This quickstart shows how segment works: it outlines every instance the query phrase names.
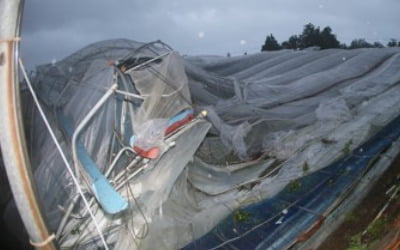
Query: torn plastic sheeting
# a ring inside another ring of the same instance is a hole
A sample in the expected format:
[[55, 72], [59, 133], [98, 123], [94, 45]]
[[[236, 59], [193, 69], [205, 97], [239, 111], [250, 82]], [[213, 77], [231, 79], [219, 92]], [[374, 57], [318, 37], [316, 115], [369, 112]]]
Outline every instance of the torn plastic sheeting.
[[203, 192], [212, 195], [217, 195], [231, 190], [245, 183], [249, 183], [254, 182], [274, 163], [274, 159], [264, 160], [258, 160], [255, 162], [251, 162], [248, 164], [235, 164], [238, 165], [243, 165], [238, 169], [234, 169], [235, 165], [229, 165], [234, 170], [229, 171], [227, 167], [221, 167], [223, 166], [216, 167], [205, 163], [196, 157], [193, 162], [188, 164], [189, 171], [188, 176], [190, 182], [194, 187]]
[[[211, 166], [228, 169], [238, 162], [265, 153], [267, 158], [280, 161], [282, 165], [279, 172], [246, 188], [227, 190], [253, 180], [260, 173], [260, 169], [251, 165], [242, 171], [231, 171], [239, 177], [231, 182], [225, 177], [226, 183], [211, 183], [221, 188], [214, 197], [198, 190], [209, 190], [208, 184], [198, 182], [197, 189], [188, 183], [189, 175], [183, 170], [191, 155], [179, 164], [164, 176], [162, 171], [153, 176], [144, 171], [139, 177], [146, 177], [146, 185], [136, 184], [131, 186], [134, 192], [147, 194], [138, 200], [150, 219], [151, 233], [144, 239], [136, 239], [142, 249], [167, 249], [183, 247], [212, 228], [221, 220], [244, 203], [246, 204], [273, 196], [292, 180], [303, 176], [302, 165], [307, 162], [312, 173], [329, 164], [343, 154], [343, 149], [348, 142], [350, 150], [358, 146], [383, 126], [399, 114], [400, 79], [398, 62], [399, 50], [389, 48], [377, 50], [280, 51], [228, 58], [220, 57], [185, 57], [185, 70], [188, 76], [189, 87], [196, 111], [209, 107], [210, 121], [214, 123], [213, 134], [206, 138], [196, 154], [198, 158]], [[112, 68], [108, 67], [108, 60], [119, 60], [136, 48], [140, 43], [118, 40], [95, 44], [53, 65], [43, 66], [36, 85], [42, 101], [50, 106], [61, 106], [74, 123], [78, 123], [113, 80]], [[52, 228], [56, 228], [63, 213], [60, 207], [65, 207], [72, 199], [73, 187], [63, 168], [58, 165], [59, 159], [52, 146], [44, 137], [39, 119], [35, 116], [35, 127], [32, 139], [33, 158], [37, 168], [34, 175], [40, 184], [39, 189]], [[111, 100], [93, 121], [92, 126], [83, 133], [82, 140], [100, 168], [111, 162], [113, 149], [121, 142], [117, 139], [112, 140], [112, 133], [121, 131], [121, 125], [114, 122], [125, 115], [129, 121], [129, 110], [115, 107], [123, 98]], [[107, 241], [113, 244], [121, 238], [129, 245], [131, 236], [120, 220], [105, 219], [99, 214], [105, 230], [118, 231]], [[79, 245], [96, 245], [95, 236], [90, 233], [94, 225], [88, 225], [81, 235], [64, 235], [61, 241], [67, 245], [79, 238]], [[203, 133], [198, 133], [178, 146], [190, 145], [193, 139], [200, 144]], [[72, 219], [67, 228], [72, 232], [82, 222]], [[133, 228], [137, 232], [144, 223], [143, 219], [133, 216], [132, 220], [140, 228]], [[163, 187], [159, 182], [166, 176], [174, 177]], [[155, 100], [148, 103], [153, 107], [161, 107]], [[206, 170], [199, 173], [207, 177]], [[76, 213], [83, 207], [77, 206]], [[171, 162], [178, 159], [171, 156]], [[277, 201], [276, 205], [285, 203]], [[54, 86], [55, 82], [61, 86]]]
[[[235, 213], [245, 213], [249, 215], [248, 219], [238, 221], [237, 215], [233, 214], [228, 217], [209, 233], [189, 245], [183, 249], [212, 249], [232, 245], [237, 249], [284, 249], [290, 247], [298, 238], [302, 234], [315, 222], [323, 217], [325, 212], [342, 194], [348, 191], [358, 181], [360, 176], [369, 170], [371, 160], [384, 151], [400, 136], [400, 118], [399, 116], [373, 137], [361, 146], [353, 150], [352, 154], [348, 157], [343, 158], [327, 167], [291, 183], [283, 190], [275, 196], [260, 203], [246, 208], [241, 208]], [[281, 213], [284, 209], [288, 213]]]
[[[257, 124], [259, 119], [267, 119], [281, 131], [309, 125], [316, 122], [316, 117], [312, 114], [323, 100], [330, 97], [340, 97], [342, 89], [351, 86], [361, 85], [375, 74], [378, 79], [385, 84], [379, 84], [380, 93], [397, 84], [399, 80], [398, 73], [398, 65], [395, 60], [397, 50], [390, 49], [385, 51], [377, 50], [359, 50], [351, 51], [333, 50], [332, 56], [341, 56], [346, 59], [336, 61], [336, 66], [325, 70], [324, 65], [314, 65], [315, 72], [298, 79], [289, 79], [281, 82], [279, 86], [275, 86], [273, 82], [269, 83], [268, 79], [262, 83], [258, 83], [249, 78], [244, 78], [243, 93], [247, 93], [247, 99], [243, 101], [238, 101], [234, 98], [230, 99], [223, 99], [214, 106], [217, 113], [221, 120], [213, 119], [217, 122], [216, 126], [223, 127], [217, 124], [225, 123], [236, 126], [241, 122], [249, 122], [253, 129], [253, 123]], [[360, 99], [357, 91], [346, 93], [345, 98], [346, 104], [353, 108], [359, 105], [364, 101], [379, 93], [371, 91], [365, 91]], [[255, 136], [246, 146], [249, 152], [257, 152], [256, 148], [261, 144]], [[243, 66], [247, 70], [253, 69], [253, 73], [261, 71], [255, 66], [246, 68], [246, 63], [234, 59], [235, 64]], [[301, 52], [302, 56], [298, 56], [293, 59], [301, 61], [304, 55], [318, 53], [322, 58], [323, 52]], [[289, 74], [293, 71], [297, 72], [297, 69], [289, 68], [294, 66], [283, 64], [279, 65]], [[211, 63], [203, 67], [211, 70], [215, 63]], [[193, 99], [199, 99], [200, 92], [194, 92]], [[229, 59], [220, 60], [228, 65]], [[390, 78], [391, 85], [384, 83]], [[264, 130], [262, 134], [268, 134], [268, 129]], [[377, 72], [387, 72], [378, 76]], [[254, 96], [250, 93], [258, 94], [260, 98]], [[279, 52], [282, 53], [291, 54], [294, 52]], [[302, 67], [308, 67], [312, 62]], [[232, 147], [231, 143], [226, 145], [228, 147]], [[284, 75], [278, 79], [285, 79]], [[267, 54], [273, 57], [275, 54]], [[217, 66], [222, 67], [223, 63]], [[218, 87], [208, 86], [217, 89]], [[348, 54], [343, 57], [343, 53]]]

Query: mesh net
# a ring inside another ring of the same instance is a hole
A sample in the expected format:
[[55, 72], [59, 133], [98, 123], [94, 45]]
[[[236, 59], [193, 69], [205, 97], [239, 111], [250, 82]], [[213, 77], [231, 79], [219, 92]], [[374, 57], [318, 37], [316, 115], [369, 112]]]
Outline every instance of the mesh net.
[[[161, 157], [153, 161], [135, 159], [135, 154], [125, 154], [107, 177], [129, 203], [129, 212], [111, 216], [103, 211], [87, 186], [85, 190], [108, 244], [116, 248], [161, 249], [174, 249], [181, 248], [213, 229], [221, 221], [240, 207], [274, 197], [294, 180], [322, 169], [362, 144], [383, 127], [400, 114], [400, 51], [394, 48], [380, 49], [306, 51], [281, 51], [234, 57], [189, 56], [182, 58], [166, 46], [157, 44], [146, 45], [129, 40], [111, 40], [93, 44], [56, 63], [39, 66], [33, 79], [36, 91], [46, 107], [47, 113], [66, 152], [70, 152], [70, 142], [63, 134], [56, 114], [61, 111], [76, 127], [111, 85], [117, 82], [119, 90], [142, 96], [138, 98], [127, 94], [116, 94], [105, 103], [81, 135], [80, 140], [103, 174], [107, 173], [118, 152], [128, 145], [132, 136], [139, 140], [153, 136], [157, 139], [144, 148], [161, 147]], [[42, 122], [33, 109], [28, 134], [35, 175], [50, 226], [55, 232], [59, 228], [68, 206], [75, 201], [76, 191], [52, 143], [45, 132]], [[79, 198], [57, 236], [62, 247], [89, 248], [101, 245], [93, 225]], [[171, 118], [190, 108], [194, 108], [195, 114], [204, 109], [208, 111], [207, 121], [197, 118], [181, 131], [166, 139], [164, 132]], [[270, 212], [265, 220], [279, 216], [282, 209], [274, 208], [283, 202], [268, 202]], [[303, 220], [293, 223], [298, 233], [311, 222], [310, 216]], [[222, 235], [222, 243], [231, 237]], [[26, 97], [25, 107], [32, 107]], [[133, 161], [137, 161], [134, 167], [128, 167]], [[299, 199], [307, 194], [298, 193]], [[277, 239], [268, 238], [269, 244]], [[244, 229], [237, 234], [246, 234]]]

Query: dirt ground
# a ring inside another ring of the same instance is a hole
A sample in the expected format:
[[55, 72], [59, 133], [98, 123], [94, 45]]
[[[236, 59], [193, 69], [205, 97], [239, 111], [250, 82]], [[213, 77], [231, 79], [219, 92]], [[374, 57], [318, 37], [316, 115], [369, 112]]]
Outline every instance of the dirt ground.
[[[400, 196], [399, 194], [390, 202], [388, 207], [382, 215], [379, 220], [371, 224], [367, 233], [362, 234], [371, 222], [376, 217], [379, 212], [386, 204], [395, 188], [400, 185], [400, 154], [390, 167], [381, 177], [368, 194], [357, 207], [346, 215], [346, 219], [338, 229], [326, 239], [324, 243], [319, 248], [320, 250], [353, 249], [399, 249], [400, 223]], [[392, 186], [392, 192], [386, 193]]]

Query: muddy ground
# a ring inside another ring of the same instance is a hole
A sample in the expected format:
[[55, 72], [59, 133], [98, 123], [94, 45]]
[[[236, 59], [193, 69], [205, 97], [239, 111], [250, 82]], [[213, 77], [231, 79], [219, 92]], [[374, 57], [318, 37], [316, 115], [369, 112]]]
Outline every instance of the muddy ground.
[[[331, 234], [319, 248], [320, 250], [355, 249], [400, 249], [396, 245], [399, 240], [400, 230], [400, 195], [394, 196], [393, 193], [400, 184], [400, 154], [390, 167], [381, 177], [367, 195], [355, 209], [347, 214], [345, 220], [333, 234]], [[394, 197], [383, 214], [375, 223], [371, 223], [388, 201], [393, 194]], [[364, 235], [363, 233], [370, 223], [369, 229]], [[391, 188], [392, 191], [386, 192]]]

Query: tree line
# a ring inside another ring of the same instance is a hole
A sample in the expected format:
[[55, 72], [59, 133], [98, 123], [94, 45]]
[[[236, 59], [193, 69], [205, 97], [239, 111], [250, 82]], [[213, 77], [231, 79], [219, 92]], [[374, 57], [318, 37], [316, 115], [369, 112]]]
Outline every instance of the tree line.
[[[370, 43], [363, 38], [359, 39], [354, 39], [348, 47], [345, 43], [338, 42], [336, 35], [332, 33], [332, 29], [328, 26], [321, 30], [320, 27], [316, 27], [311, 22], [305, 25], [303, 30], [301, 34], [295, 35], [290, 36], [288, 40], [284, 41], [280, 44], [279, 43], [272, 34], [267, 36], [265, 42], [262, 46], [261, 51], [271, 51], [285, 49], [303, 49], [311, 47], [316, 47], [320, 49], [341, 48], [345, 49], [368, 48], [381, 48], [385, 47], [382, 43], [378, 42]], [[400, 42], [395, 39], [392, 39], [388, 42], [387, 47], [400, 47]]]

